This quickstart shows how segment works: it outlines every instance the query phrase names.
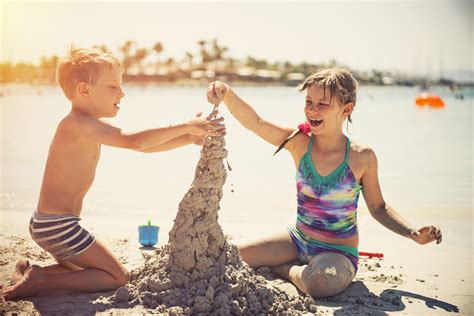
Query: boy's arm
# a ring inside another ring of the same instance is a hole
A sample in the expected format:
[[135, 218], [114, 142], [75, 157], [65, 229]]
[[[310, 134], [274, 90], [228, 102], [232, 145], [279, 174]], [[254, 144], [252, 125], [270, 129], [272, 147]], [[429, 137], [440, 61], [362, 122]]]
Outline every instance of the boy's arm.
[[102, 144], [115, 147], [137, 150], [142, 150], [163, 144], [175, 138], [189, 133], [197, 135], [214, 135], [219, 136], [225, 129], [221, 123], [223, 119], [221, 118], [212, 120], [208, 120], [197, 117], [190, 121], [184, 123], [174, 124], [167, 127], [155, 128], [133, 133], [125, 133], [120, 129], [98, 119], [79, 113], [75, 113], [62, 122], [75, 133], [87, 138], [95, 140]]
[[197, 137], [195, 136], [190, 134], [186, 134], [181, 136], [180, 136], [173, 139], [165, 143], [155, 146], [149, 147], [142, 149], [138, 150], [138, 151], [146, 153], [150, 153], [166, 151], [170, 150], [191, 144], [196, 143], [195, 138]]

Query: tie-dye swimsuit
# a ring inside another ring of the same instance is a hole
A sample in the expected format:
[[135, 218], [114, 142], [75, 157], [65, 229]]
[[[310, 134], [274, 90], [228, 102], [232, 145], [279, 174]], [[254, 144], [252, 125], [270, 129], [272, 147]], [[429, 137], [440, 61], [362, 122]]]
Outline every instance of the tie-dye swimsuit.
[[318, 174], [313, 164], [311, 156], [311, 150], [314, 139], [312, 135], [307, 151], [301, 159], [296, 177], [297, 187], [297, 217], [296, 224], [288, 229], [294, 243], [297, 248], [300, 261], [307, 263], [313, 256], [326, 251], [339, 253], [347, 257], [352, 262], [357, 272], [358, 262], [358, 252], [357, 248], [326, 243], [319, 241], [317, 237], [347, 238], [357, 234], [357, 207], [359, 195], [361, 188], [348, 164], [348, 157], [350, 146], [350, 142], [348, 138], [344, 162], [328, 176], [323, 177]]

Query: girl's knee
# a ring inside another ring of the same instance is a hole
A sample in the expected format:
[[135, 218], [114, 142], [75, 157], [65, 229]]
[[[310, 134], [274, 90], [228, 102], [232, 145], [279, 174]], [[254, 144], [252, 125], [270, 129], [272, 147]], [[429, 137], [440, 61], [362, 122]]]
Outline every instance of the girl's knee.
[[306, 289], [308, 294], [315, 298], [321, 298], [333, 296], [339, 294], [345, 290], [349, 285], [353, 279], [346, 276], [341, 276], [335, 275], [335, 271], [326, 271], [333, 269], [329, 268], [324, 270], [318, 270], [313, 278], [305, 281]]
[[238, 245], [238, 248], [241, 259], [246, 263], [252, 268], [257, 268], [263, 265], [258, 254], [261, 254], [261, 249], [260, 249], [258, 244], [250, 243], [246, 243], [248, 244], [244, 244]]
[[348, 266], [346, 262], [337, 261], [332, 263], [326, 262], [323, 264], [318, 264], [308, 265], [306, 270], [303, 273], [303, 280], [305, 292], [313, 297], [318, 298], [333, 296], [338, 294], [345, 290], [351, 283], [355, 275], [353, 267]]

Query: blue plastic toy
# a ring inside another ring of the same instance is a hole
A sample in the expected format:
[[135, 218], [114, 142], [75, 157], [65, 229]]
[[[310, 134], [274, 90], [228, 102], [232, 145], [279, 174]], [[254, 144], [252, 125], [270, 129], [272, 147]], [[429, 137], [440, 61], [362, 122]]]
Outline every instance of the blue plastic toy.
[[160, 227], [158, 226], [151, 225], [151, 221], [149, 219], [148, 221], [148, 225], [142, 225], [138, 227], [139, 233], [139, 241], [141, 245], [145, 247], [149, 247], [153, 246], [158, 243], [158, 238]]

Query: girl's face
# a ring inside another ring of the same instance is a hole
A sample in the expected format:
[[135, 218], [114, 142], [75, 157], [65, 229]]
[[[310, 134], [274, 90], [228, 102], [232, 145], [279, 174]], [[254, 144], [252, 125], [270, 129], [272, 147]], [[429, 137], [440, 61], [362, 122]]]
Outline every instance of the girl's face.
[[331, 98], [331, 92], [329, 88], [324, 89], [322, 86], [314, 85], [307, 88], [307, 92], [304, 111], [308, 123], [309, 123], [312, 134], [325, 134], [340, 130], [344, 121], [351, 112], [353, 107], [352, 102], [345, 105], [341, 105], [335, 96]]

